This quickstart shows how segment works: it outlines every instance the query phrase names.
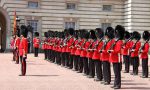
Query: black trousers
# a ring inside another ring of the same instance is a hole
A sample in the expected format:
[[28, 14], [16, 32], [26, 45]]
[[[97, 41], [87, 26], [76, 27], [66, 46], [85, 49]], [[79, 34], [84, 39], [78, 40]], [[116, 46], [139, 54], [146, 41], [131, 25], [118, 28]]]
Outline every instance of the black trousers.
[[12, 53], [13, 51], [13, 61], [15, 61], [15, 50], [13, 49]]
[[52, 61], [53, 57], [53, 50], [50, 49], [49, 52], [50, 61]]
[[15, 58], [16, 64], [19, 64], [19, 52], [17, 48], [15, 51]]
[[52, 61], [53, 63], [56, 62], [56, 55], [57, 57], [56, 51], [52, 50], [52, 55], [53, 53], [52, 57]]
[[83, 70], [83, 59], [85, 58], [81, 57], [80, 56], [78, 65], [79, 67], [79, 72], [81, 72], [82, 74]]
[[84, 74], [89, 75], [89, 68], [88, 59], [89, 58], [83, 57], [83, 62]]
[[28, 43], [28, 53], [30, 53], [30, 43]]
[[61, 62], [62, 66], [65, 66], [65, 58], [66, 60], [65, 55], [66, 53], [64, 51], [62, 54]]
[[120, 63], [113, 63], [113, 68], [115, 77], [114, 84], [115, 88], [117, 85], [117, 87], [121, 87], [121, 71], [120, 66], [121, 68]]
[[45, 59], [48, 59], [48, 51], [49, 50], [45, 49], [44, 50]]
[[37, 57], [38, 57], [38, 52], [39, 48], [34, 48], [34, 56]]
[[133, 65], [134, 58], [130, 56], [129, 58], [130, 60], [130, 65]]
[[103, 61], [103, 73], [104, 81], [110, 83], [111, 81], [111, 74], [110, 63], [107, 61]]
[[50, 60], [50, 49], [47, 50], [48, 56], [48, 60]]
[[95, 62], [94, 64], [95, 61], [90, 58], [89, 59], [89, 75], [93, 77], [94, 79], [95, 73]]
[[139, 57], [134, 57], [132, 58], [133, 60], [133, 74], [136, 75], [138, 74], [139, 60]]
[[69, 67], [69, 59], [70, 57], [68, 52], [66, 52], [65, 57], [65, 66], [68, 67]]
[[58, 64], [58, 52], [56, 51], [55, 50], [56, 56], [55, 55], [56, 60], [56, 64]]
[[60, 65], [61, 65], [61, 52], [57, 52], [57, 64]]
[[149, 72], [148, 67], [148, 58], [146, 59], [142, 59], [142, 74], [143, 76], [148, 77]]
[[26, 58], [22, 56], [20, 56], [21, 68], [21, 75], [25, 75], [26, 73]]
[[102, 62], [99, 60], [95, 60], [94, 63], [95, 61], [95, 66], [96, 74], [96, 78], [100, 80], [101, 82], [103, 78], [102, 67]]
[[74, 68], [77, 72], [79, 68], [78, 63], [78, 62], [80, 58], [80, 56], [74, 56]]
[[72, 69], [73, 67], [73, 65], [74, 55], [69, 54], [70, 57], [69, 62], [69, 68]]
[[129, 57], [128, 55], [124, 55], [123, 57], [125, 65], [125, 72], [129, 73], [130, 68], [130, 64]]

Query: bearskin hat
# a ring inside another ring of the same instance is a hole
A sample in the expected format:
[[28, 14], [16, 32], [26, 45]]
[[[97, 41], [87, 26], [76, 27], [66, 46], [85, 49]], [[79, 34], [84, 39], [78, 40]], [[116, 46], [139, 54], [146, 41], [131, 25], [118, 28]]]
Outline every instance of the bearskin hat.
[[55, 35], [52, 37], [58, 37], [58, 31], [55, 31], [53, 35]]
[[82, 30], [80, 28], [78, 31], [78, 39], [80, 37], [81, 39], [82, 34], [81, 36]]
[[142, 37], [144, 40], [149, 40], [150, 36], [150, 33], [148, 31], [144, 31]]
[[83, 38], [88, 39], [89, 39], [89, 37], [90, 33], [86, 30], [82, 30], [84, 31], [82, 32]]
[[75, 30], [75, 32], [74, 37], [78, 39], [79, 31], [80, 30]]
[[115, 37], [121, 39], [122, 40], [124, 38], [125, 28], [122, 26], [121, 25], [117, 25], [115, 28]]
[[131, 35], [130, 34], [127, 30], [126, 32], [125, 30], [124, 39], [129, 39]]
[[57, 36], [60, 38], [61, 38], [61, 31], [60, 33], [59, 31]]
[[48, 32], [44, 32], [44, 37], [48, 38], [46, 37], [48, 37]]
[[64, 31], [60, 32], [60, 38], [64, 39], [65, 38]]
[[35, 37], [39, 37], [39, 32], [35, 32], [34, 35]]
[[142, 39], [141, 38], [141, 36], [139, 32], [135, 31], [134, 31], [132, 35], [133, 37], [133, 39], [138, 40]]
[[26, 26], [24, 25], [22, 25], [21, 28], [21, 35], [22, 35], [26, 38], [28, 34], [28, 31]]
[[70, 35], [74, 35], [74, 29], [73, 28], [69, 28], [68, 30]]
[[52, 31], [50, 29], [48, 32], [48, 37], [52, 37], [51, 34], [52, 36]]
[[107, 36], [109, 37], [107, 38], [113, 39], [114, 37], [114, 29], [111, 27], [107, 27], [105, 34]]
[[103, 30], [100, 28], [96, 28], [95, 31], [96, 29], [95, 33], [98, 38], [103, 38], [104, 34]]
[[90, 30], [89, 34], [90, 32], [89, 37], [89, 38], [94, 39], [96, 39], [95, 31], [94, 30]]
[[84, 29], [83, 29], [81, 30], [80, 31], [80, 38], [82, 38], [83, 40], [85, 33], [86, 32], [88, 31]]
[[65, 37], [68, 37], [69, 35], [68, 29], [64, 29], [64, 33]]

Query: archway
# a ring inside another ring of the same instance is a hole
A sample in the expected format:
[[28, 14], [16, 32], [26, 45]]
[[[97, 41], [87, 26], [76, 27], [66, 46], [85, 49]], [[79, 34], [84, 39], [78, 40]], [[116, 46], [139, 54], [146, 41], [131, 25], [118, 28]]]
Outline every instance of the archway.
[[5, 52], [7, 48], [8, 49], [9, 49], [10, 35], [10, 18], [7, 13], [6, 10], [4, 10], [1, 6], [0, 9], [0, 29], [1, 27], [0, 34], [0, 52]]

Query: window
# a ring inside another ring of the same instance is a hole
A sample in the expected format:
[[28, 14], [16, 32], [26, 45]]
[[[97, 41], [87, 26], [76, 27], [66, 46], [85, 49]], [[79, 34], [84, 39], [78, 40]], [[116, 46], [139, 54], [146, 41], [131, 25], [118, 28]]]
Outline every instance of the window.
[[36, 32], [38, 28], [38, 20], [27, 20], [27, 25], [31, 25], [33, 28], [33, 32]]
[[28, 3], [28, 7], [31, 8], [38, 8], [38, 2], [34, 2], [30, 1]]
[[65, 29], [73, 28], [74, 30], [76, 27], [76, 23], [74, 22], [65, 22]]
[[105, 33], [106, 28], [111, 26], [111, 23], [102, 23], [102, 28], [104, 31]]
[[112, 11], [112, 5], [103, 5], [103, 11]]
[[67, 3], [66, 6], [67, 9], [71, 10], [75, 10], [76, 8], [76, 4], [74, 3]]

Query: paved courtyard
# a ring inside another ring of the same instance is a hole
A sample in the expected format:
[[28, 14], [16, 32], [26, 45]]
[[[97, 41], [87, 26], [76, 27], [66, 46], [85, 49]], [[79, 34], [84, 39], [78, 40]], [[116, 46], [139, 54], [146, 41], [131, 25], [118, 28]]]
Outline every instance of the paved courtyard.
[[[15, 64], [16, 63], [12, 61], [12, 54], [6, 53], [8, 54], [0, 54], [0, 90], [114, 90], [110, 88], [113, 84], [114, 76], [112, 71], [112, 81], [111, 85], [108, 85], [108, 86], [100, 84], [100, 82], [96, 82], [92, 79], [90, 79], [83, 75], [74, 71], [57, 65], [44, 60], [43, 59], [44, 55], [42, 54], [39, 55], [39, 58], [37, 58], [33, 57], [33, 54], [28, 55], [27, 64], [27, 75], [25, 76], [18, 76], [20, 73], [20, 63], [19, 65]], [[141, 69], [140, 67], [140, 72], [138, 76], [131, 76], [130, 74], [126, 74], [122, 73], [122, 89], [120, 90], [150, 90], [150, 78], [145, 79], [141, 78], [140, 77], [141, 73]]]

